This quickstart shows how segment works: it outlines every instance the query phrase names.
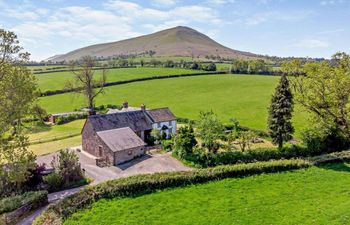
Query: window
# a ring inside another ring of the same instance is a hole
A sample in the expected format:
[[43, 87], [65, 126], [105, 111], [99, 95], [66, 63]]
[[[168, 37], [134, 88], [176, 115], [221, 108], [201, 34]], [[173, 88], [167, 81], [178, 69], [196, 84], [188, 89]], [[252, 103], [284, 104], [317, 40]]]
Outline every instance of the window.
[[99, 157], [102, 157], [103, 155], [103, 151], [102, 146], [99, 146]]

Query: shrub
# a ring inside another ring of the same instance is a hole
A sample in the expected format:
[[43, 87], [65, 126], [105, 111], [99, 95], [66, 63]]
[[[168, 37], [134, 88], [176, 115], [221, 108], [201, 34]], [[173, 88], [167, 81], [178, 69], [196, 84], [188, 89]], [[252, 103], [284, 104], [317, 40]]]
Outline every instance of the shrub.
[[317, 154], [333, 152], [337, 150], [342, 150], [347, 148], [350, 147], [350, 143], [348, 139], [345, 137], [336, 129], [330, 129], [326, 131], [325, 130], [314, 128], [316, 129], [309, 129], [302, 133], [302, 139], [305, 144], [311, 153], [312, 152], [313, 154]]
[[56, 124], [60, 125], [63, 124], [76, 120], [80, 119], [84, 119], [87, 118], [87, 114], [86, 113], [82, 113], [80, 114], [76, 114], [65, 116], [58, 116], [56, 119]]
[[1, 199], [0, 202], [0, 214], [1, 214], [13, 211], [19, 208], [24, 205], [28, 204], [32, 204], [37, 205], [41, 203], [47, 203], [48, 199], [47, 200], [47, 195], [48, 195], [47, 191], [39, 191], [37, 192], [27, 192], [21, 195], [18, 195]]
[[312, 164], [304, 160], [280, 160], [278, 161], [260, 162], [248, 164], [240, 164], [229, 166], [222, 166], [213, 168], [182, 172], [177, 172], [159, 173], [144, 175], [139, 175], [131, 177], [108, 181], [95, 186], [91, 186], [50, 206], [49, 206], [47, 210], [36, 219], [33, 224], [37, 225], [42, 224], [60, 224], [69, 216], [78, 210], [89, 205], [102, 198], [110, 198], [132, 196], [148, 193], [162, 189], [202, 183], [215, 180], [233, 177], [242, 177], [256, 174], [276, 172], [308, 167]]
[[184, 126], [179, 129], [177, 134], [174, 137], [174, 151], [180, 158], [184, 158], [187, 155], [191, 153], [193, 148], [197, 143], [192, 126]]
[[162, 147], [164, 151], [168, 152], [172, 151], [173, 144], [174, 144], [172, 140], [162, 140], [161, 143]]
[[57, 191], [61, 189], [62, 183], [60, 175], [57, 173], [55, 172], [43, 177], [44, 182], [48, 185], [48, 190], [49, 192], [53, 192]]
[[216, 71], [217, 69], [215, 63], [211, 63], [209, 64], [205, 64], [201, 65], [202, 70], [207, 71]]

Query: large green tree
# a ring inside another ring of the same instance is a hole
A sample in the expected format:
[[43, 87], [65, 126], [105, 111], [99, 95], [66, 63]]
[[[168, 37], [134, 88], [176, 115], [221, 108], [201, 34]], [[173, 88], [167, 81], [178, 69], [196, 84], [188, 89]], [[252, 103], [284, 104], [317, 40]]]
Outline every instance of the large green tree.
[[[314, 62], [307, 62], [302, 68], [303, 75], [294, 76], [290, 81], [295, 92], [295, 101], [299, 104], [312, 115], [313, 122], [326, 131], [336, 130], [343, 136], [350, 140], [350, 57], [347, 53], [338, 53], [333, 56], [332, 61]], [[288, 71], [300, 71], [300, 67], [297, 65], [289, 65], [283, 70]]]
[[28, 170], [34, 167], [34, 157], [32, 153], [27, 150], [28, 141], [21, 129], [21, 120], [32, 112], [33, 105], [37, 97], [37, 87], [35, 77], [21, 64], [29, 60], [29, 53], [23, 52], [16, 35], [12, 32], [0, 29], [0, 88], [1, 92], [0, 99], [0, 166], [0, 195], [5, 195], [9, 192], [19, 190], [20, 186], [26, 181], [28, 174]]
[[278, 144], [278, 147], [281, 148], [283, 147], [283, 142], [291, 139], [294, 131], [291, 121], [293, 109], [293, 96], [289, 84], [288, 78], [284, 75], [280, 77], [280, 81], [271, 100], [271, 104], [269, 109], [268, 126], [269, 133], [271, 137], [274, 144]]
[[197, 134], [198, 136], [201, 140], [202, 145], [212, 152], [216, 152], [219, 148], [217, 140], [221, 138], [223, 134], [224, 128], [222, 124], [218, 118], [216, 114], [213, 113], [213, 111], [209, 111], [205, 112], [200, 112], [199, 120], [197, 126]]

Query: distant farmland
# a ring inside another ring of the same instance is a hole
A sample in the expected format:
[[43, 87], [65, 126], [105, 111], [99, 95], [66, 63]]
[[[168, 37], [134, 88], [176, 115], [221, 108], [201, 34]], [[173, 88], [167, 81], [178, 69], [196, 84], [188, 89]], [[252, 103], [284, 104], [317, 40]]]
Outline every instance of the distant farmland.
[[[111, 82], [118, 81], [127, 80], [144, 77], [158, 76], [175, 74], [179, 74], [204, 72], [206, 71], [191, 70], [187, 69], [175, 68], [151, 68], [147, 67], [147, 68], [141, 67], [143, 68], [127, 68], [113, 69], [109, 69], [107, 75], [107, 82]], [[72, 80], [73, 76], [71, 72], [54, 72], [50, 73], [44, 74], [39, 74], [35, 75], [38, 80], [39, 87], [42, 92], [50, 90], [60, 90], [64, 88], [67, 81]], [[101, 75], [101, 71], [96, 69], [95, 73], [96, 75], [96, 79], [99, 79]]]
[[[197, 119], [200, 110], [213, 110], [226, 123], [233, 117], [237, 118], [243, 125], [262, 130], [266, 130], [267, 112], [271, 96], [279, 79], [279, 77], [246, 75], [217, 75], [215, 76], [205, 76], [146, 81], [141, 82], [115, 86], [106, 88], [106, 93], [98, 97], [95, 105], [110, 104], [121, 104], [123, 100], [128, 100], [131, 106], [138, 106], [143, 103], [151, 108], [168, 106], [179, 117]], [[40, 98], [40, 103], [49, 113], [71, 111], [85, 106], [84, 102], [82, 97], [70, 93]], [[298, 130], [307, 126], [305, 115], [296, 110], [294, 119], [294, 123]]]

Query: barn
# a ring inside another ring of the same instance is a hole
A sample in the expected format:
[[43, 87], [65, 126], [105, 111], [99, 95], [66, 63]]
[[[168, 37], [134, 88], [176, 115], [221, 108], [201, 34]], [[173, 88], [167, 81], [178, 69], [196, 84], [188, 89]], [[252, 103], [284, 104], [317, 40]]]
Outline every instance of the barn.
[[117, 165], [131, 160], [144, 154], [145, 152], [145, 148], [151, 135], [152, 129], [157, 129], [166, 134], [167, 137], [176, 132], [176, 118], [168, 108], [146, 110], [144, 106], [142, 109], [138, 110], [125, 111], [101, 115], [93, 115], [88, 117], [82, 129], [82, 150], [88, 152], [96, 157], [96, 164], [99, 166], [106, 166]]

